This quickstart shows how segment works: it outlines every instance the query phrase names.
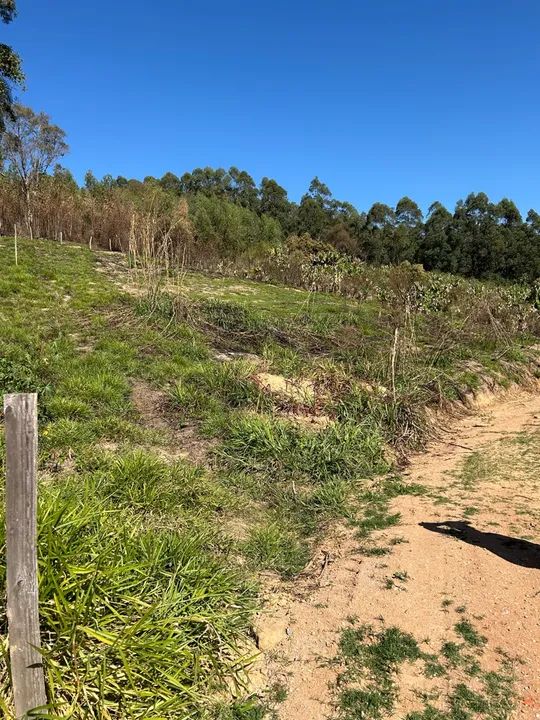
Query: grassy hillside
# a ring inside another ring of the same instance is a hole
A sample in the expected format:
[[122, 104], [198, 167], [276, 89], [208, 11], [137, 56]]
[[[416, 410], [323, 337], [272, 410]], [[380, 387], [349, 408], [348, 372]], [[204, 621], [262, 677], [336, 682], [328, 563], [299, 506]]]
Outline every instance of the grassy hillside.
[[[538, 315], [516, 288], [445, 282], [403, 267], [381, 277], [381, 292], [363, 302], [283, 287], [192, 274], [158, 279], [127, 267], [121, 257], [43, 241], [22, 242], [16, 267], [11, 239], [0, 238], [0, 391], [38, 391], [40, 411], [40, 530], [41, 616], [50, 699], [58, 716], [108, 718], [262, 718], [261, 699], [249, 697], [244, 675], [254, 651], [249, 638], [260, 570], [293, 577], [304, 568], [316, 539], [335, 518], [356, 524], [363, 539], [371, 529], [400, 521], [385, 511], [388, 497], [422, 489], [400, 482], [397, 467], [410, 448], [421, 446], [430, 428], [425, 408], [463, 399], [488, 383], [502, 385], [534, 375]], [[7, 713], [10, 701], [7, 669], [1, 665], [0, 696]], [[4, 616], [0, 626], [6, 648]]]

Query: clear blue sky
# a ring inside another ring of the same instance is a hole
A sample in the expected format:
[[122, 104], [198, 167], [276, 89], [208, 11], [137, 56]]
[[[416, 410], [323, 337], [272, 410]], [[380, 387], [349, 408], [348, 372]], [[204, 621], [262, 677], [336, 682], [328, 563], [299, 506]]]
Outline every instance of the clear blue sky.
[[21, 52], [27, 77], [27, 90], [20, 99], [35, 109], [44, 109], [67, 131], [71, 152], [64, 162], [80, 180], [88, 168], [100, 177], [106, 173], [130, 177], [161, 176], [167, 169], [179, 174], [198, 166], [237, 166], [250, 172], [257, 181], [266, 174], [288, 188], [291, 199], [298, 199], [316, 173], [338, 197], [364, 209], [377, 200], [393, 204], [406, 193], [426, 208], [436, 198], [451, 206], [468, 192], [484, 190], [495, 200], [508, 194], [522, 210], [540, 206], [540, 35], [540, 2], [536, 0], [267, 0], [131, 0], [18, 0], [19, 16], [10, 27], [0, 27], [0, 37]]

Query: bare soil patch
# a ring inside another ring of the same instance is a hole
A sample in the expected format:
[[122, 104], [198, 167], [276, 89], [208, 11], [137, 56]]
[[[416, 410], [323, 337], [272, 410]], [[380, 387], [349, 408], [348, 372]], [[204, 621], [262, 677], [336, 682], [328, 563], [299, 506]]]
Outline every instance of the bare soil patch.
[[[540, 502], [538, 473], [532, 470], [539, 459], [534, 450], [520, 445], [519, 432], [540, 433], [540, 397], [521, 393], [457, 421], [426, 452], [414, 457], [406, 473], [409, 480], [427, 486], [428, 495], [399, 497], [391, 504], [391, 512], [401, 513], [401, 524], [373, 534], [370, 541], [393, 548], [391, 553], [382, 557], [365, 557], [353, 528], [338, 528], [324, 544], [308, 571], [289, 585], [275, 579], [268, 579], [269, 614], [257, 631], [264, 638], [259, 669], [270, 683], [281, 682], [288, 688], [287, 698], [277, 709], [280, 720], [322, 720], [335, 715], [334, 690], [339, 668], [328, 663], [337, 656], [339, 636], [351, 616], [379, 628], [395, 626], [416, 636], [426, 653], [457, 637], [454, 628], [464, 607], [487, 642], [483, 661], [486, 672], [498, 666], [497, 647], [523, 661], [517, 667], [515, 720], [537, 720], [540, 716]], [[400, 689], [395, 718], [419, 709], [418, 693], [431, 691], [444, 683], [441, 679], [426, 679], [414, 665], [403, 669], [398, 680]], [[406, 581], [387, 582], [395, 577], [406, 577]], [[472, 689], [475, 679], [465, 678]]]
[[264, 372], [260, 372], [253, 377], [261, 388], [268, 392], [283, 396], [292, 401], [305, 404], [309, 404], [315, 402], [315, 386], [312, 381], [305, 379], [290, 379], [280, 375]]

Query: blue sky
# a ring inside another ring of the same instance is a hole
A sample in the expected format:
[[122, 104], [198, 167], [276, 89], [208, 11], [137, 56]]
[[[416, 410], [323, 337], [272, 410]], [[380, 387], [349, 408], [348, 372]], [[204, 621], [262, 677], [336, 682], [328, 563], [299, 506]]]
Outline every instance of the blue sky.
[[158, 0], [152, 3], [135, 0], [51, 0], [18, 0], [19, 15], [12, 25], [0, 27], [1, 41], [10, 43], [22, 54], [28, 87], [21, 100], [35, 109], [44, 110], [67, 131], [71, 152], [64, 162], [80, 180], [88, 168], [99, 176], [108, 173], [130, 177], [160, 176], [169, 169], [178, 174], [198, 166], [237, 166], [250, 172], [257, 181], [266, 174], [288, 188], [291, 199], [299, 199], [315, 174], [328, 184], [337, 198], [349, 200], [362, 210], [379, 200], [393, 205], [406, 193], [426, 208], [435, 198], [450, 206], [470, 191], [486, 191], [494, 201], [507, 194], [524, 210], [540, 206], [540, 97], [538, 90], [540, 63], [540, 3], [536, 0], [357, 0], [270, 0]]

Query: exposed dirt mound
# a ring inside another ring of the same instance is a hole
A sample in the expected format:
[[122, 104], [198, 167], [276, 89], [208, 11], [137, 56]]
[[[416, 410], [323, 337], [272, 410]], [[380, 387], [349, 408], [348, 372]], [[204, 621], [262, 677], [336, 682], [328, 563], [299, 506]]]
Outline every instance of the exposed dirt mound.
[[269, 392], [284, 396], [292, 401], [305, 404], [313, 403], [315, 399], [315, 386], [312, 381], [305, 379], [290, 379], [280, 375], [262, 372], [254, 376], [258, 384], [263, 388]]

